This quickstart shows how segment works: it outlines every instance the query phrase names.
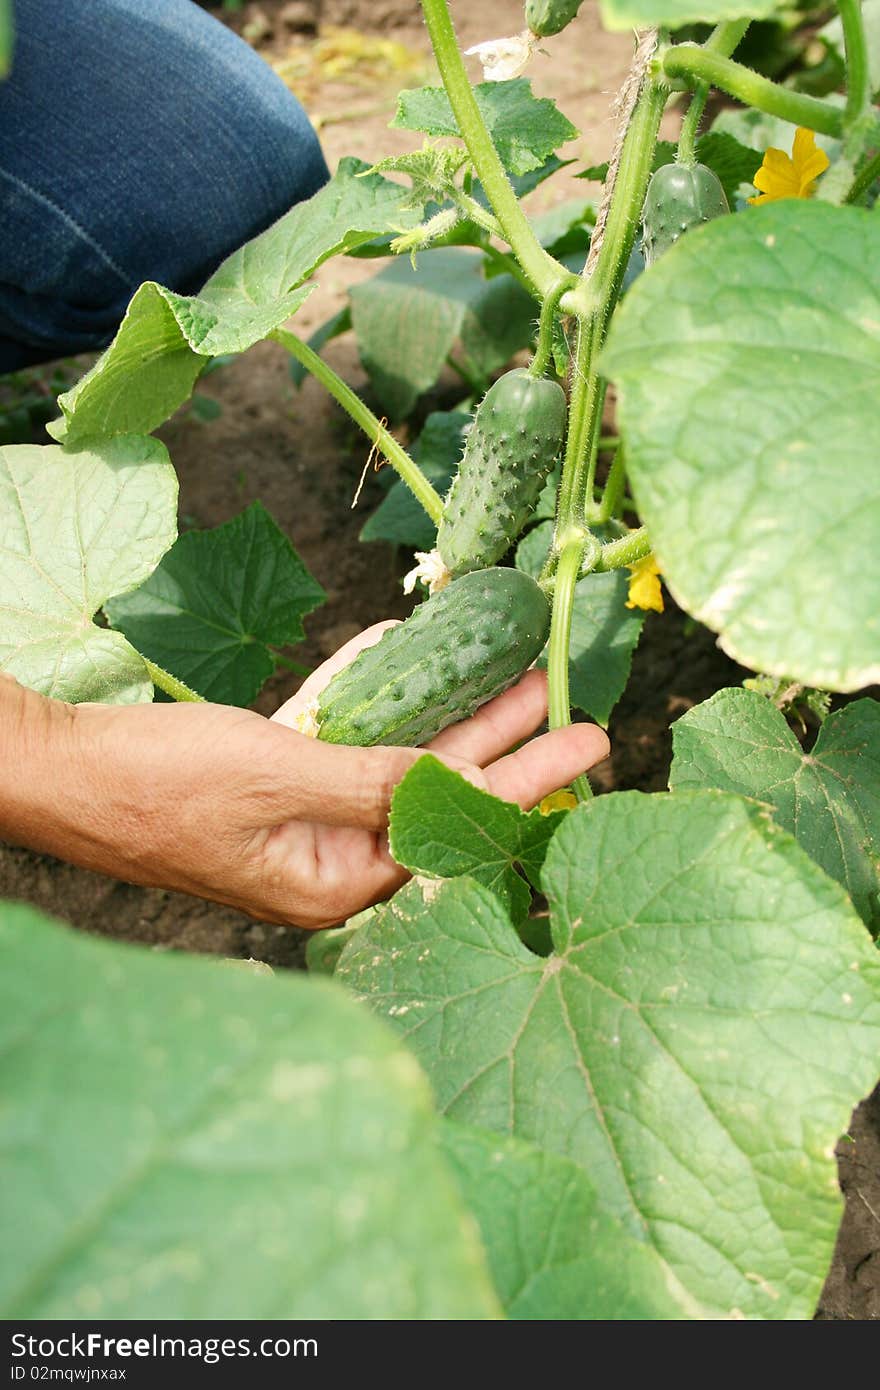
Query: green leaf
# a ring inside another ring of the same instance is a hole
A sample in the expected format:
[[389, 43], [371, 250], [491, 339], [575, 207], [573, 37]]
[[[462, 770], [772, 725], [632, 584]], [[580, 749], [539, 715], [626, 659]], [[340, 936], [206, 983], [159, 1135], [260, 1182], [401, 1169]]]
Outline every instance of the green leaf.
[[326, 595], [266, 509], [257, 501], [235, 518], [211, 530], [183, 533], [147, 581], [138, 590], [105, 605], [110, 622], [144, 655], [214, 702], [244, 706], [250, 704], [275, 668], [271, 648], [297, 644], [305, 636], [301, 618], [322, 603]]
[[372, 166], [371, 173], [401, 173], [411, 180], [411, 190], [407, 191], [403, 206], [416, 209], [421, 215], [428, 203], [435, 202], [441, 204], [446, 201], [455, 184], [456, 177], [468, 158], [467, 152], [459, 148], [439, 147], [426, 142], [422, 149], [388, 157]]
[[[360, 540], [367, 542], [380, 540], [422, 551], [430, 551], [436, 543], [436, 527], [405, 483], [397, 478], [390, 488], [386, 496], [366, 522], [360, 533]], [[464, 432], [471, 424], [472, 416], [459, 411], [430, 413], [412, 452], [423, 472], [442, 497], [446, 495], [464, 448]]]
[[[517, 78], [509, 81], [481, 83], [473, 88], [476, 101], [500, 158], [509, 174], [522, 175], [538, 170], [561, 145], [577, 136], [578, 132], [550, 99], [533, 97], [529, 79]], [[457, 136], [459, 129], [444, 88], [426, 87], [400, 92], [397, 113], [391, 127], [415, 130], [434, 136]]]
[[11, 0], [0, 0], [0, 80], [9, 72], [14, 42], [14, 30]]
[[344, 948], [360, 928], [374, 915], [375, 909], [370, 907], [347, 921], [340, 927], [309, 932], [305, 953], [307, 970], [313, 974], [332, 975]]
[[531, 296], [507, 275], [487, 281], [482, 277], [482, 254], [463, 248], [441, 248], [422, 253], [415, 268], [407, 258], [391, 262], [376, 275], [351, 288], [352, 319], [361, 357], [383, 409], [395, 420], [410, 413], [419, 396], [435, 384], [455, 343], [460, 340], [468, 359], [478, 373], [486, 376], [507, 362], [516, 350], [531, 342], [535, 307]]
[[[318, 354], [327, 343], [351, 330], [352, 324], [350, 306], [347, 305], [317, 328], [307, 340], [307, 345]], [[289, 363], [289, 374], [298, 389], [309, 375], [307, 370], [298, 359], [291, 357]]]
[[116, 337], [92, 369], [71, 390], [58, 398], [64, 416], [49, 428], [54, 437], [70, 445], [88, 436], [153, 430], [187, 399], [207, 357], [243, 351], [280, 326], [307, 298], [311, 288], [301, 285], [328, 257], [348, 251], [393, 226], [410, 224], [414, 216], [400, 211], [405, 189], [377, 175], [357, 176], [368, 167], [359, 160], [344, 159], [333, 179], [309, 200], [294, 207], [275, 224], [228, 257], [196, 296], [184, 297], [150, 281], [137, 289]]
[[152, 699], [152, 687], [144, 662], [121, 634], [96, 626], [91, 619], [110, 597], [127, 592], [149, 577], [176, 536], [177, 477], [162, 443], [144, 437], [121, 437], [72, 452], [54, 446], [19, 445], [0, 448], [0, 646], [0, 666], [25, 685], [52, 697], [74, 702], [134, 703]]
[[[880, 89], [880, 0], [861, 0], [862, 21], [865, 33], [871, 89], [876, 94]], [[835, 16], [831, 21], [818, 31], [817, 37], [821, 39], [838, 54], [841, 60], [845, 62], [845, 47], [842, 22], [839, 16]]]
[[450, 878], [466, 874], [493, 891], [517, 924], [527, 916], [531, 902], [531, 889], [514, 865], [521, 864], [537, 886], [547, 845], [567, 812], [555, 812], [545, 816], [538, 809], [528, 813], [477, 788], [429, 754], [419, 758], [394, 790], [389, 825], [389, 843], [392, 856], [411, 872], [438, 878]]
[[[575, 587], [569, 654], [570, 702], [606, 728], [613, 710], [629, 680], [633, 653], [640, 639], [646, 613], [637, 609], [627, 609], [628, 575], [625, 570], [587, 575]], [[540, 573], [548, 553], [554, 524], [547, 520], [528, 532], [517, 549], [516, 566], [535, 577]], [[546, 650], [539, 659], [539, 665], [547, 666]]]
[[2, 1315], [9, 1319], [432, 1319], [493, 1317], [496, 1305], [470, 1223], [440, 1153], [427, 1085], [410, 1055], [332, 985], [287, 974], [263, 979], [207, 961], [106, 943], [52, 924], [30, 908], [0, 906], [0, 1051], [3, 1057], [4, 1167]]
[[612, 327], [601, 368], [616, 384], [631, 487], [671, 593], [681, 606], [717, 633], [725, 651], [754, 669], [826, 689], [854, 690], [880, 679], [880, 569], [875, 561], [880, 509], [876, 472], [876, 408], [880, 393], [880, 284], [864, 270], [880, 262], [880, 223], [864, 210], [789, 199], [720, 219], [689, 233], [631, 288]]
[[523, 1320], [681, 1320], [689, 1315], [670, 1290], [664, 1265], [650, 1245], [633, 1238], [622, 1222], [607, 1213], [582, 1167], [526, 1142], [446, 1120], [442, 1134], [444, 1151], [465, 1199], [479, 1225], [493, 1280], [508, 1318]]
[[532, 222], [533, 229], [542, 246], [557, 259], [588, 252], [592, 228], [595, 224], [596, 214], [594, 202], [588, 199], [570, 199], [535, 217]]
[[652, 795], [617, 792], [569, 812], [547, 851], [542, 880], [550, 905], [554, 954], [543, 960], [525, 948], [497, 899], [480, 885], [462, 878], [424, 892], [414, 883], [395, 896], [343, 953], [336, 974], [401, 1031], [425, 1067], [441, 1109], [455, 1119], [516, 1135], [580, 1164], [602, 1195], [603, 1207], [654, 1248], [665, 1267], [670, 1292], [691, 1317], [810, 1318], [831, 1256], [842, 1207], [834, 1166], [834, 1146], [856, 1103], [876, 1081], [880, 1051], [880, 959], [844, 893], [758, 805], [727, 794], [705, 791]]
[[845, 887], [869, 928], [880, 931], [880, 702], [861, 699], [826, 718], [811, 751], [805, 754], [780, 711], [768, 699], [747, 690], [735, 688], [721, 691], [683, 716], [673, 726], [673, 760], [670, 776], [671, 790], [711, 787], [759, 799], [773, 806], [774, 819], [794, 836], [810, 856]]
[[694, 23], [712, 23], [749, 17], [759, 19], [772, 17], [779, 10], [780, 0], [601, 0], [600, 9], [603, 26], [613, 31], [626, 30], [636, 27], [661, 26], [674, 29]]

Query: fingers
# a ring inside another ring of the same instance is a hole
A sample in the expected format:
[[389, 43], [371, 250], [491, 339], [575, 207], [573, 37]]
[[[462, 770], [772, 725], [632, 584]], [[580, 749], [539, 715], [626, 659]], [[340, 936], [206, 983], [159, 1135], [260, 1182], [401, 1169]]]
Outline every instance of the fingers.
[[427, 747], [436, 755], [451, 755], [482, 767], [497, 759], [517, 743], [533, 734], [547, 716], [547, 672], [535, 669], [529, 671], [515, 686], [483, 706], [469, 719], [442, 731]]
[[291, 819], [312, 821], [325, 826], [344, 826], [381, 832], [387, 828], [391, 799], [395, 787], [422, 754], [422, 750], [381, 746], [365, 748], [325, 743], [276, 725], [277, 739], [271, 754], [266, 748], [259, 769], [250, 768], [251, 787], [259, 775], [262, 823], [267, 825]]
[[488, 788], [494, 795], [519, 805], [525, 810], [531, 809], [552, 792], [566, 785], [608, 756], [610, 745], [607, 735], [597, 725], [577, 724], [545, 734], [486, 768], [484, 774]]
[[373, 625], [351, 639], [307, 677], [298, 691], [271, 716], [273, 721], [295, 728], [296, 716], [303, 712], [313, 700], [318, 697], [334, 675], [352, 662], [359, 653], [377, 642], [388, 628], [398, 625], [395, 620], [387, 620]]

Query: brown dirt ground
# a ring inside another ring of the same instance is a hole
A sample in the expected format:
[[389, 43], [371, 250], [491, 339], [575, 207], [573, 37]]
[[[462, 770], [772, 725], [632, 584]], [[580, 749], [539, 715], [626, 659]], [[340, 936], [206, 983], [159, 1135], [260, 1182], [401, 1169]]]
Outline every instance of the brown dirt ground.
[[[355, 514], [349, 508], [365, 459], [364, 441], [312, 379], [296, 392], [281, 349], [265, 343], [205, 381], [200, 389], [219, 400], [223, 413], [207, 425], [185, 409], [161, 432], [181, 476], [181, 515], [185, 525], [215, 526], [260, 497], [328, 592], [328, 602], [307, 622], [308, 638], [298, 657], [313, 666], [368, 623], [408, 611], [400, 589], [401, 558], [384, 546], [358, 544], [358, 530], [381, 494], [370, 475]], [[312, 0], [263, 0], [230, 19], [274, 64], [281, 64], [318, 125], [330, 168], [346, 153], [372, 158], [413, 147], [417, 137], [387, 128], [398, 87], [432, 79], [428, 45], [415, 0], [323, 0], [321, 22], [395, 40], [403, 49], [367, 53], [346, 68], [346, 44], [331, 32], [324, 69], [310, 58], [311, 39], [294, 25], [319, 8]], [[266, 961], [277, 967], [302, 967], [305, 932], [253, 922], [238, 912], [192, 898], [110, 880], [26, 851], [0, 846], [0, 896], [28, 901], [86, 930], [155, 947]], [[650, 614], [634, 664], [633, 679], [612, 720], [613, 757], [596, 775], [599, 788], [664, 789], [670, 754], [669, 724], [687, 709], [743, 675], [718, 649], [712, 636], [672, 608], [662, 616]], [[880, 1090], [855, 1112], [849, 1135], [839, 1146], [840, 1177], [847, 1204], [837, 1251], [816, 1317], [825, 1320], [880, 1318]], [[537, 94], [553, 96], [582, 132], [564, 153], [592, 163], [608, 156], [612, 138], [611, 99], [626, 72], [632, 45], [626, 36], [604, 33], [590, 5], [565, 37], [546, 42], [550, 57], [539, 57], [530, 71]], [[342, 304], [347, 287], [376, 268], [369, 262], [336, 261], [321, 269], [318, 290], [297, 320], [297, 330], [308, 332]], [[456, 6], [464, 46], [521, 28], [519, 0], [485, 0], [478, 6]], [[366, 384], [353, 344], [344, 338], [326, 352], [335, 369], [358, 389]], [[297, 687], [297, 678], [280, 672], [266, 687], [256, 707], [268, 714]], [[544, 207], [584, 190], [560, 176], [536, 195]], [[333, 71], [334, 45], [343, 55]], [[669, 115], [667, 134], [675, 130], [676, 116]]]

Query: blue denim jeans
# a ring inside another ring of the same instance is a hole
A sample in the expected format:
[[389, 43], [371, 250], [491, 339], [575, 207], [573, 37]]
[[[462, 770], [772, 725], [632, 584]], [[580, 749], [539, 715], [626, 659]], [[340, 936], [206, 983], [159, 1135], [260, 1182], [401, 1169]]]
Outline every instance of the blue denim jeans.
[[152, 278], [182, 293], [195, 292], [226, 255], [318, 189], [329, 177], [318, 141], [301, 107], [263, 61], [239, 38], [190, 0], [14, 0], [16, 35], [11, 74], [0, 86], [0, 372], [103, 345], [113, 336], [135, 287]]

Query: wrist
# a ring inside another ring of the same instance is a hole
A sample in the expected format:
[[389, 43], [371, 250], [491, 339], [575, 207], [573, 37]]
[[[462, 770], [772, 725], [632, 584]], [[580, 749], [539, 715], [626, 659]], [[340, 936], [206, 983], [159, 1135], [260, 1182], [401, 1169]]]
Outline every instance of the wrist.
[[0, 672], [0, 839], [36, 850], [67, 857], [70, 853], [67, 843], [82, 807], [83, 789], [75, 796], [72, 789], [81, 779], [82, 759], [79, 748], [79, 717], [76, 707], [41, 695], [17, 683], [14, 679]]

